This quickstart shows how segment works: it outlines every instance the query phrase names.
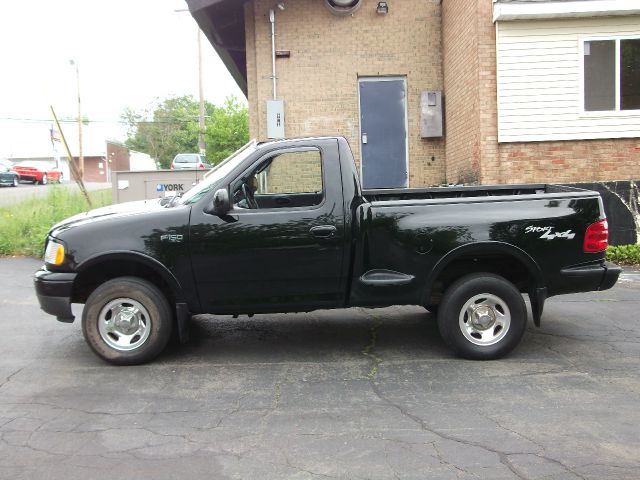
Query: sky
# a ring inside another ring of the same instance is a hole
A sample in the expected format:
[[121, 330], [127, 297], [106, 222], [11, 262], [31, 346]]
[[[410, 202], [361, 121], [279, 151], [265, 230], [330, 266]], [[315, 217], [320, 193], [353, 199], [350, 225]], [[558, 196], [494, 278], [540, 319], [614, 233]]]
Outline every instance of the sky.
[[[124, 108], [145, 109], [157, 99], [173, 95], [191, 94], [198, 99], [197, 40], [198, 27], [190, 13], [184, 10], [188, 7], [183, 0], [56, 0], [0, 1], [0, 158], [51, 155], [49, 104], [53, 106], [58, 118], [77, 118], [77, 94], [76, 71], [69, 61], [74, 60], [79, 67], [82, 114], [92, 122], [83, 130], [85, 155], [102, 146], [104, 139], [125, 141], [125, 130], [120, 118]], [[202, 35], [204, 95], [206, 100], [219, 105], [230, 94], [247, 101], [204, 35]], [[63, 123], [62, 128], [70, 143], [77, 143], [77, 123]], [[78, 147], [70, 145], [74, 156]]]

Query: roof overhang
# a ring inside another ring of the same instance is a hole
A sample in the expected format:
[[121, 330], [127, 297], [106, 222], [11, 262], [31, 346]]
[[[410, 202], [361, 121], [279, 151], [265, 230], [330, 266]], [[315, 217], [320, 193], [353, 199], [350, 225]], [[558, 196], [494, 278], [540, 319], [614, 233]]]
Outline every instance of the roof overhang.
[[579, 18], [611, 16], [640, 15], [640, 2], [636, 0], [568, 0], [552, 1], [530, 0], [516, 1], [494, 0], [493, 11], [493, 21], [508, 21], [538, 19]]
[[186, 0], [190, 13], [215, 50], [242, 91], [247, 95], [246, 48], [244, 12], [244, 4], [249, 0]]

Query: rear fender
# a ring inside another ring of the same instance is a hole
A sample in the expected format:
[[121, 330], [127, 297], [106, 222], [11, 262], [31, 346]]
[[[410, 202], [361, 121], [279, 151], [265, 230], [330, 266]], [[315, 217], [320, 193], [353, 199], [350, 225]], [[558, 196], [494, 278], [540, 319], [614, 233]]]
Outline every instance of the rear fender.
[[530, 279], [527, 292], [531, 302], [533, 318], [536, 326], [540, 326], [540, 320], [547, 294], [543, 273], [534, 259], [525, 251], [508, 243], [500, 242], [480, 242], [460, 246], [450, 251], [439, 260], [427, 277], [426, 288], [422, 300], [424, 306], [431, 297], [433, 284], [452, 262], [465, 256], [484, 255], [495, 255], [513, 259], [523, 265], [527, 271]]

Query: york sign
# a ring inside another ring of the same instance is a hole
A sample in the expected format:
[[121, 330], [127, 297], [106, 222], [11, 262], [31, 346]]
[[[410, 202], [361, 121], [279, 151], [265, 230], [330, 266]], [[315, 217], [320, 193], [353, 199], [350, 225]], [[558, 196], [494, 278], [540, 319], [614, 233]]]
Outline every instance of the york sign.
[[184, 190], [184, 185], [182, 184], [167, 184], [159, 183], [156, 187], [156, 191], [159, 192], [183, 192]]

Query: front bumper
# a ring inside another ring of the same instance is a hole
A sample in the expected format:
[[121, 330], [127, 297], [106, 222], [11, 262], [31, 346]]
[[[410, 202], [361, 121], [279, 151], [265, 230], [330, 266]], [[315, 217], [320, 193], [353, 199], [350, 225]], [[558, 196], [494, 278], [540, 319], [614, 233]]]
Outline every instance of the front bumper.
[[569, 268], [561, 270], [561, 276], [570, 286], [572, 291], [576, 292], [593, 291], [599, 290], [600, 291], [609, 289], [613, 287], [622, 271], [621, 267], [605, 261], [604, 265], [600, 265], [577, 267]]
[[37, 296], [41, 309], [47, 313], [56, 316], [57, 320], [62, 322], [69, 323], [74, 321], [74, 317], [71, 310], [71, 296], [73, 283], [77, 274], [73, 273], [66, 273], [50, 272], [44, 268], [35, 273], [34, 279], [34, 284]]

